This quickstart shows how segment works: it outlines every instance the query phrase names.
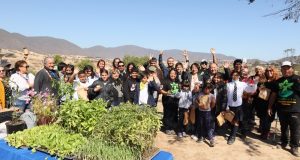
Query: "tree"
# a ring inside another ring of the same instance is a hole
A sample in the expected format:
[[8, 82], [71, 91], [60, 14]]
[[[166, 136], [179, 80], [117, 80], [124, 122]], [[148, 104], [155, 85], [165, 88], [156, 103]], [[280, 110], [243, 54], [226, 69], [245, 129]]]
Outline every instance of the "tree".
[[133, 63], [137, 66], [145, 64], [149, 59], [149, 57], [147, 56], [139, 57], [135, 56], [125, 55], [123, 61], [124, 59], [124, 63], [127, 64], [132, 62]]
[[89, 65], [94, 67], [93, 62], [89, 59], [84, 59], [80, 60], [80, 61], [76, 63], [76, 67], [77, 66], [79, 70], [83, 70], [86, 65]]
[[[300, 0], [285, 0], [285, 3], [287, 7], [283, 9], [273, 13], [266, 15], [265, 16], [277, 15], [278, 14], [283, 13], [283, 20], [294, 20], [294, 22], [298, 22], [298, 21], [300, 14]], [[248, 0], [250, 5], [252, 3], [256, 0]]]
[[64, 61], [63, 57], [59, 55], [55, 55], [54, 58], [54, 62], [57, 66], [61, 61], [62, 63]]

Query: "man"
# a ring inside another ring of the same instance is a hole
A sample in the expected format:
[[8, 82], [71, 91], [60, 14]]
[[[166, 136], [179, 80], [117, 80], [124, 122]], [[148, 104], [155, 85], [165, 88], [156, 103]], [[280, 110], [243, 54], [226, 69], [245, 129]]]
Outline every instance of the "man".
[[166, 78], [168, 78], [169, 70], [170, 70], [175, 67], [174, 64], [174, 59], [173, 57], [169, 57], [167, 60], [167, 67], [164, 65], [162, 57], [163, 55], [163, 51], [161, 51], [159, 55], [159, 63], [160, 69], [161, 69], [163, 73], [163, 77]]
[[294, 74], [294, 69], [293, 71], [292, 63], [288, 61], [284, 61], [281, 66], [282, 77], [276, 81], [276, 84], [272, 90], [272, 91], [268, 107], [268, 113], [271, 117], [272, 113], [272, 107], [275, 102], [277, 103], [278, 116], [279, 118], [281, 129], [281, 147], [285, 149], [288, 143], [289, 129], [290, 131], [290, 139], [289, 144], [291, 148], [291, 152], [295, 157], [300, 157], [298, 150], [300, 137], [300, 77]]
[[54, 69], [54, 58], [50, 57], [46, 57], [44, 60], [44, 68], [39, 71], [36, 75], [34, 82], [34, 90], [38, 93], [50, 93], [56, 95], [57, 95], [57, 89], [52, 86], [52, 82], [55, 80], [59, 80], [59, 76], [57, 71], [55, 70]]
[[119, 76], [122, 81], [124, 81], [128, 78], [126, 73], [125, 66], [125, 65], [123, 61], [119, 61], [118, 64], [118, 69], [120, 73], [120, 75]]

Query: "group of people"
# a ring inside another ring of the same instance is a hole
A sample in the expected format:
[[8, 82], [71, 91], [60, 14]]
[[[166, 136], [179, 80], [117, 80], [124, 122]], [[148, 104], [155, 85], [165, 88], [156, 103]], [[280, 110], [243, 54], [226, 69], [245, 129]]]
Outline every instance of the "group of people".
[[56, 71], [53, 57], [47, 57], [44, 61], [44, 67], [35, 76], [28, 72], [29, 66], [25, 60], [16, 61], [15, 66], [15, 73], [8, 77], [9, 81], [5, 82], [5, 68], [0, 66], [0, 109], [7, 107], [12, 96], [13, 98], [12, 106], [20, 107], [24, 111], [30, 107], [30, 97], [28, 90], [33, 90], [38, 93], [49, 92], [55, 95], [57, 91], [51, 84], [55, 80], [73, 84], [75, 92], [72, 98], [85, 100], [102, 99], [106, 101], [108, 108], [117, 106], [121, 103], [126, 102], [149, 107], [156, 107], [160, 94], [162, 95], [163, 115], [163, 131], [167, 134], [177, 134], [178, 138], [182, 138], [190, 134], [193, 139], [200, 143], [207, 138], [211, 147], [215, 146], [214, 136], [225, 127], [218, 126], [216, 117], [225, 112], [231, 111], [235, 116], [229, 124], [230, 134], [226, 143], [230, 145], [234, 143], [239, 130], [242, 139], [246, 138], [247, 133], [253, 124], [255, 114], [259, 119], [259, 130], [262, 139], [268, 139], [270, 135], [270, 128], [276, 111], [280, 121], [281, 131], [281, 147], [286, 147], [289, 143], [293, 155], [300, 157], [298, 150], [300, 135], [300, 77], [294, 74], [292, 63], [286, 60], [280, 67], [282, 73], [274, 66], [254, 66], [256, 74], [250, 75], [250, 68], [245, 65], [241, 59], [234, 60], [232, 70], [229, 63], [225, 63], [222, 68], [217, 62], [214, 51], [212, 49], [213, 62], [211, 63], [204, 59], [199, 63], [189, 64], [188, 53], [184, 51], [185, 62], [175, 62], [175, 58], [168, 57], [166, 66], [163, 61], [164, 52], [160, 52], [158, 59], [154, 57], [150, 57], [148, 62], [143, 65], [137, 66], [133, 63], [126, 64], [119, 58], [114, 58], [111, 69], [107, 69], [106, 61], [102, 59], [98, 61], [96, 70], [90, 65], [85, 66], [84, 69], [75, 73], [75, 66], [70, 64], [59, 63]]

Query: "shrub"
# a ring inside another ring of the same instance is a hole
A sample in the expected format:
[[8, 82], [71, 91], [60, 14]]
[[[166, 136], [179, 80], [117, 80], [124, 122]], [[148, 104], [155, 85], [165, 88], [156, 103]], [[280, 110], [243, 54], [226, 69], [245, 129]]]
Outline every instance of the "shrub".
[[124, 63], [127, 64], [131, 62], [135, 64], [137, 66], [145, 64], [149, 59], [149, 57], [145, 56], [141, 57], [126, 55], [124, 57]]
[[89, 59], [84, 59], [80, 60], [80, 61], [76, 63], [76, 66], [80, 69], [78, 70], [83, 70], [86, 65], [89, 65], [94, 66], [92, 61]]
[[107, 113], [102, 115], [93, 133], [93, 137], [104, 141], [108, 143], [118, 144], [131, 147], [135, 149], [141, 153], [146, 150], [152, 147], [157, 131], [160, 129], [161, 123], [160, 117], [154, 108], [147, 107], [143, 107], [135, 105], [129, 103], [125, 103], [117, 107], [112, 108], [112, 110]]
[[97, 99], [99, 100], [94, 100], [90, 102], [88, 102], [84, 100], [77, 100], [79, 101], [74, 100], [68, 101], [63, 103], [60, 109], [59, 114], [59, 121], [58, 119], [59, 124], [68, 129], [73, 131], [77, 133], [80, 133], [87, 136], [91, 134], [95, 127], [97, 123], [97, 120], [101, 114], [105, 113], [106, 111], [105, 107], [107, 103], [102, 100], [103, 99]]

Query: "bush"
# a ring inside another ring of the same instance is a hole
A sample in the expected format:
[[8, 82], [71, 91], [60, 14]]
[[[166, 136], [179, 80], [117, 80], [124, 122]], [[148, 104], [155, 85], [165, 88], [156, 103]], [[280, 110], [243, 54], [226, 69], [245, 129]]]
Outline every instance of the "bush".
[[94, 67], [93, 62], [89, 59], [84, 59], [80, 60], [80, 61], [76, 63], [76, 66], [80, 69], [78, 70], [83, 70], [85, 66], [90, 65]]
[[133, 148], [141, 153], [146, 150], [152, 147], [154, 142], [154, 139], [158, 130], [160, 129], [161, 123], [160, 117], [154, 108], [147, 107], [143, 107], [135, 105], [129, 103], [125, 103], [117, 107], [111, 108], [113, 109], [106, 114], [103, 114], [99, 120], [95, 129], [92, 136], [96, 138], [104, 141], [108, 143], [119, 144], [124, 146], [128, 146]]
[[140, 159], [139, 156], [136, 151], [130, 148], [125, 146], [115, 145], [109, 144], [102, 141], [100, 141], [96, 139], [90, 139], [87, 143], [77, 150], [76, 154], [76, 158], [80, 159], [89, 160], [94, 160], [98, 159], [105, 160], [133, 160]]
[[124, 63], [127, 64], [132, 62], [133, 63], [137, 66], [145, 64], [149, 59], [149, 57], [145, 56], [141, 57], [126, 55], [124, 57]]
[[65, 129], [57, 125], [43, 125], [45, 126], [40, 126], [29, 129], [9, 135], [6, 137], [6, 141], [12, 146], [13, 146], [17, 148], [24, 146], [32, 148], [32, 152], [36, 152], [36, 149], [40, 149], [45, 150], [52, 155], [56, 155], [62, 158], [69, 156], [74, 154], [76, 150], [86, 143], [87, 140], [82, 135], [78, 134], [72, 134], [68, 133]]
[[77, 100], [79, 101], [74, 100], [68, 101], [62, 104], [62, 105], [59, 112], [59, 121], [58, 119], [59, 124], [68, 129], [73, 131], [77, 133], [80, 133], [87, 136], [91, 134], [95, 127], [98, 119], [101, 114], [106, 113], [106, 111], [105, 106], [108, 104], [101, 99], [97, 99], [99, 100], [94, 100], [90, 102], [88, 102], [84, 100]]

